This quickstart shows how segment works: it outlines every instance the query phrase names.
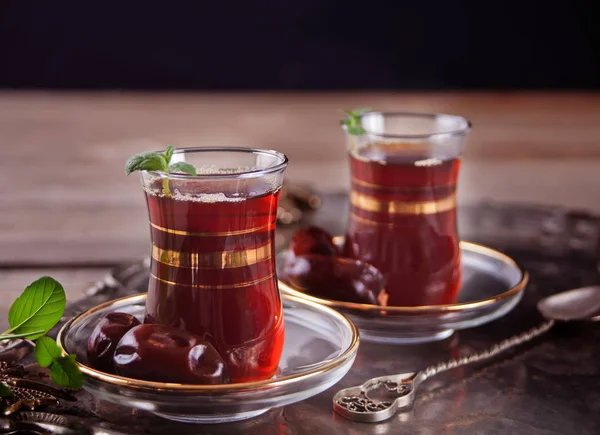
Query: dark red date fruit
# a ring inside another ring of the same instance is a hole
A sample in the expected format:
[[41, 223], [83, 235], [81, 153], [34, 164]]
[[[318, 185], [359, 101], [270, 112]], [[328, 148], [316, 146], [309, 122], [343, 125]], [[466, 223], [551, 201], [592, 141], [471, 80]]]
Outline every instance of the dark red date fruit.
[[223, 384], [226, 380], [225, 365], [222, 358], [211, 344], [194, 334], [178, 329], [156, 324], [144, 324], [136, 327], [127, 332], [118, 344], [114, 356], [114, 365], [118, 374], [127, 377], [159, 382], [202, 384]]
[[290, 250], [297, 256], [312, 254], [316, 254], [334, 257], [340, 254], [338, 247], [333, 242], [333, 238], [330, 233], [320, 228], [312, 226], [305, 229], [299, 230], [293, 236], [290, 246]]
[[293, 287], [308, 294], [327, 299], [350, 302], [372, 304], [385, 305], [385, 298], [381, 298], [385, 284], [385, 280], [381, 272], [373, 266], [363, 261], [340, 257], [330, 257], [312, 254], [292, 257], [285, 265], [283, 271], [283, 278]]
[[89, 338], [87, 352], [88, 359], [92, 367], [101, 371], [110, 373], [114, 372], [113, 365], [113, 356], [117, 345], [123, 336], [127, 332], [132, 328], [140, 324], [139, 320], [130, 314], [126, 313], [114, 312], [106, 315], [95, 327]]

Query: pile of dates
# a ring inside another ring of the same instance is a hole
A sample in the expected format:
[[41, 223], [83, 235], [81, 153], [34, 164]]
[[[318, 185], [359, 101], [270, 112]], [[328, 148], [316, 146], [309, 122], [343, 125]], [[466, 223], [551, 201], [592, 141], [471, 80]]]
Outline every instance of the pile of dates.
[[387, 295], [384, 289], [385, 281], [383, 274], [371, 264], [355, 259], [343, 257], [338, 247], [333, 241], [333, 237], [326, 231], [320, 228], [312, 226], [298, 231], [294, 234], [280, 277], [285, 282], [292, 287], [305, 293], [318, 297], [332, 300], [385, 306], [387, 302]]
[[143, 324], [131, 314], [119, 312], [108, 313], [97, 325], [88, 339], [87, 357], [92, 367], [103, 372], [114, 373], [126, 377], [159, 382], [203, 384], [220, 384], [228, 382], [225, 363], [215, 348], [204, 338], [183, 330], [156, 324]]

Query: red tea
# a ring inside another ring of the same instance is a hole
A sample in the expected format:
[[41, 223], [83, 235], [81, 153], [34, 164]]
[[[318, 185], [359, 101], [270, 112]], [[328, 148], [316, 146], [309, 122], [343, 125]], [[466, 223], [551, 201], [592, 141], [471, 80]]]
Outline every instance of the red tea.
[[371, 263], [385, 274], [386, 280], [387, 306], [411, 306], [455, 303], [460, 284], [460, 258], [456, 222], [456, 186], [460, 163], [458, 157], [446, 160], [414, 154], [415, 144], [374, 144], [350, 154], [352, 181], [350, 216], [345, 248], [345, 255]]
[[[260, 186], [252, 192], [262, 192], [256, 196], [231, 193], [196, 194], [188, 188], [185, 195], [179, 194], [176, 185], [171, 187], [174, 196], [168, 197], [161, 193], [159, 180], [155, 189], [146, 189], [152, 237], [151, 277], [148, 291], [146, 322], [158, 323], [187, 330], [205, 337], [213, 344], [227, 364], [228, 373], [233, 382], [243, 382], [270, 378], [275, 374], [283, 347], [284, 331], [281, 302], [275, 277], [274, 234], [279, 191], [269, 191], [268, 187]], [[212, 181], [207, 191], [220, 191]], [[203, 191], [200, 181], [198, 191]]]

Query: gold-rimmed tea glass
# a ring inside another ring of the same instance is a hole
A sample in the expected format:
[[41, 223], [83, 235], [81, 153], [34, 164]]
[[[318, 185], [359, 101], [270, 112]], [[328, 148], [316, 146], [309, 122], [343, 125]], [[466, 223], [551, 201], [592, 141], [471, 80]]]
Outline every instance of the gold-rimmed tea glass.
[[451, 304], [456, 301], [461, 282], [460, 253], [456, 221], [456, 187], [460, 165], [460, 158], [471, 124], [462, 117], [440, 114], [386, 113], [371, 112], [360, 117], [365, 133], [361, 135], [347, 135], [351, 174], [350, 209], [344, 252], [345, 256], [362, 260], [372, 264], [384, 274], [386, 280], [385, 291], [379, 298], [386, 306], [425, 306]]
[[226, 363], [228, 375], [233, 382], [245, 382], [271, 378], [275, 373], [283, 347], [284, 331], [281, 302], [276, 280], [274, 235], [279, 195], [287, 160], [284, 155], [275, 151], [244, 148], [186, 148], [175, 150], [171, 162], [188, 162], [197, 168], [198, 176], [148, 171], [142, 172], [142, 183], [148, 205], [151, 239], [151, 265], [145, 321], [183, 329], [204, 337], [213, 344]]

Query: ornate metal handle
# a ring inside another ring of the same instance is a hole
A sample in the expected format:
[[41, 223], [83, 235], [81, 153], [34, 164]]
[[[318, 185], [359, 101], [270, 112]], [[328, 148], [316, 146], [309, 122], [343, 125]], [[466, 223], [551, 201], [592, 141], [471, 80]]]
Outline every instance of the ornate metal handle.
[[457, 367], [484, 360], [491, 358], [511, 348], [529, 341], [547, 332], [554, 324], [555, 320], [549, 320], [521, 334], [505, 339], [489, 348], [480, 352], [443, 362], [427, 367], [423, 372], [423, 381], [439, 373], [453, 369]]
[[[351, 420], [363, 422], [377, 422], [385, 420], [393, 416], [397, 410], [408, 407], [413, 403], [415, 392], [420, 383], [438, 374], [464, 365], [489, 359], [511, 348], [529, 341], [547, 332], [554, 324], [554, 320], [549, 320], [521, 334], [506, 339], [483, 351], [430, 366], [421, 372], [409, 373], [373, 378], [361, 385], [341, 390], [332, 398], [335, 412]], [[370, 397], [368, 393], [375, 390], [382, 390], [387, 400], [377, 400]]]

